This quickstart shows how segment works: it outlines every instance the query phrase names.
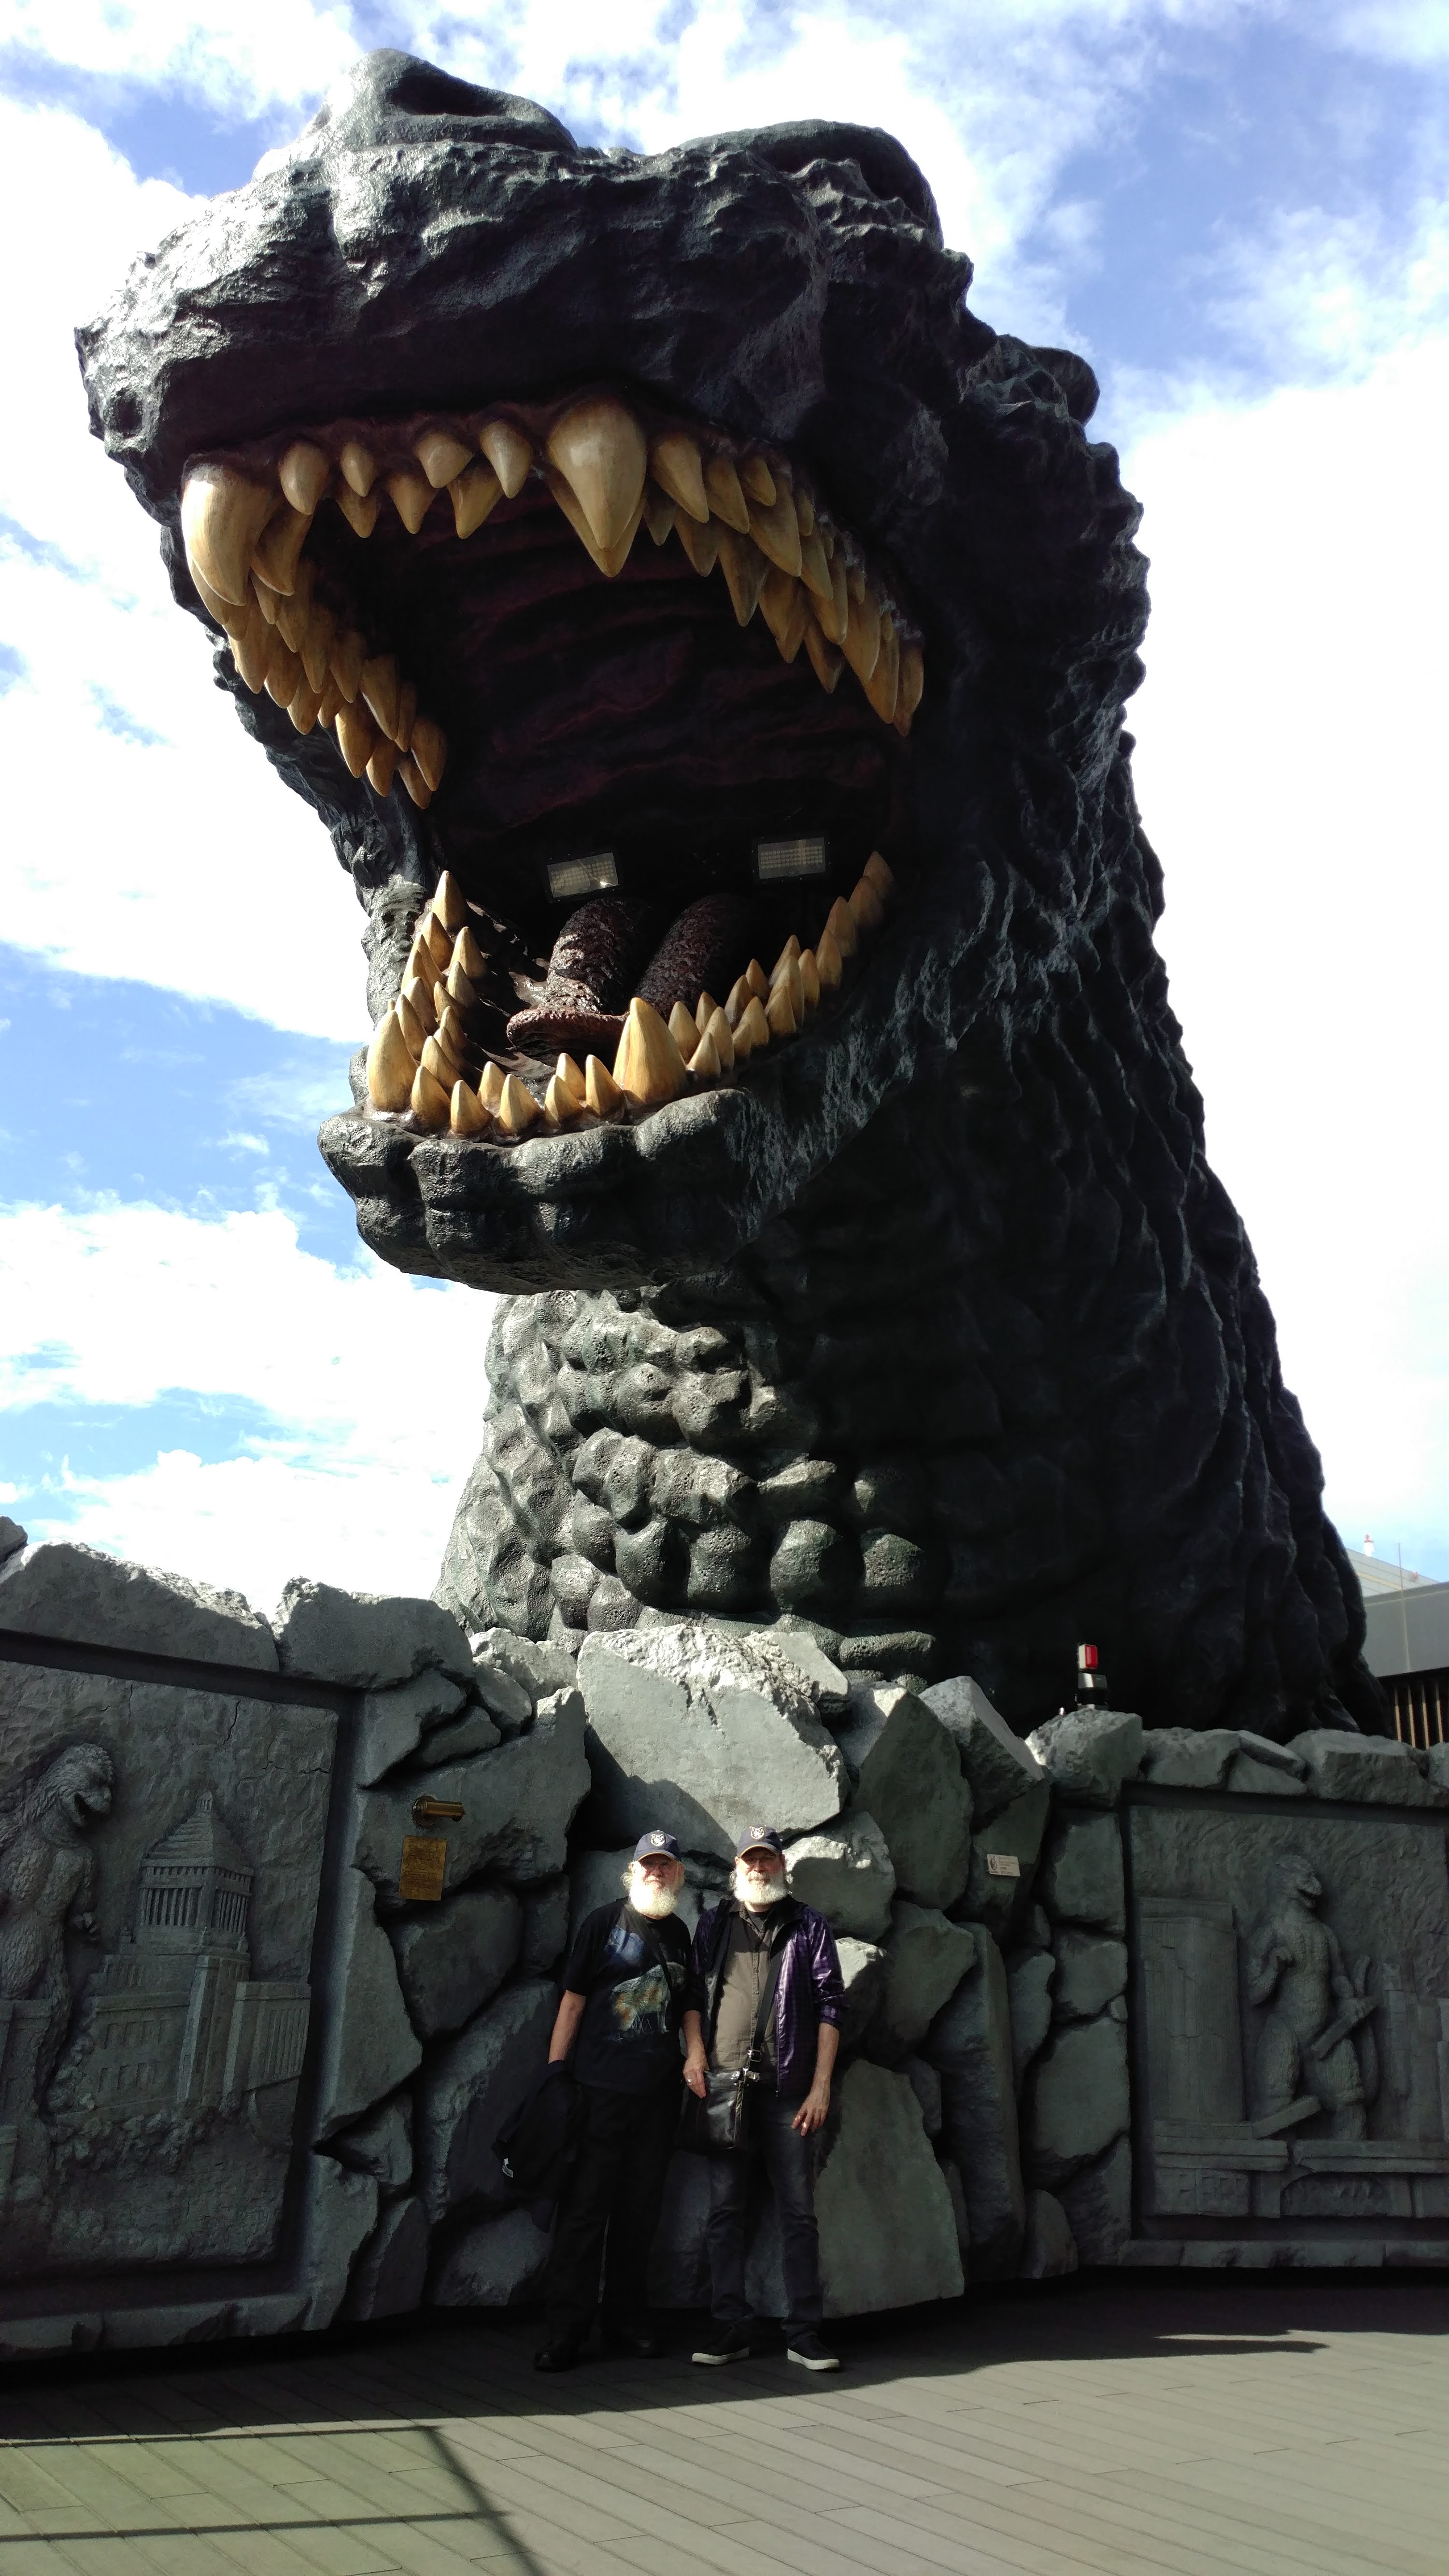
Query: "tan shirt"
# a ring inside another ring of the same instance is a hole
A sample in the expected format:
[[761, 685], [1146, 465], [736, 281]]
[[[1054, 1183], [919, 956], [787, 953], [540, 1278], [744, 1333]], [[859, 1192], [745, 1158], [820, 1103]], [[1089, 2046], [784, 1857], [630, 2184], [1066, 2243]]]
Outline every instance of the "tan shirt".
[[[771, 1966], [770, 1944], [775, 1908], [756, 1915], [735, 1903], [728, 1935], [710, 2065], [715, 2071], [736, 2071], [745, 2065], [752, 2047], [762, 1997]], [[765, 2066], [772, 2070], [777, 2062], [773, 2010], [763, 2039], [762, 2055]]]

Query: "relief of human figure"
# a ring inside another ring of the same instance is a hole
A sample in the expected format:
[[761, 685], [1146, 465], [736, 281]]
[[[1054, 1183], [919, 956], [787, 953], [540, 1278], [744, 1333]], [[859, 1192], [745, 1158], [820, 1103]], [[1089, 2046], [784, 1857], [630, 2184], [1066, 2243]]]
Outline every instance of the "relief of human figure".
[[99, 1863], [86, 1840], [87, 1831], [111, 1811], [115, 1767], [104, 1747], [82, 1741], [62, 1749], [34, 1781], [0, 1802], [0, 2002], [49, 2002], [52, 2010], [42, 2029], [33, 2061], [33, 2103], [40, 2105], [68, 2033], [73, 2006], [64, 1953], [67, 1927], [89, 1941], [100, 1938], [94, 1911]]
[[1313, 1911], [1324, 1891], [1315, 1870], [1301, 1854], [1289, 1854], [1280, 1866], [1276, 1896], [1252, 1930], [1248, 1959], [1250, 2002], [1271, 2005], [1257, 2041], [1254, 2071], [1254, 2117], [1261, 2119], [1285, 2110], [1310, 2093], [1329, 2114], [1332, 2136], [1360, 2140], [1367, 2134], [1367, 2105], [1377, 2096], [1377, 2053], [1372, 2032], [1363, 2026], [1378, 2006], [1366, 1991], [1369, 1962], [1365, 1957], [1350, 1972], [1335, 1932]]

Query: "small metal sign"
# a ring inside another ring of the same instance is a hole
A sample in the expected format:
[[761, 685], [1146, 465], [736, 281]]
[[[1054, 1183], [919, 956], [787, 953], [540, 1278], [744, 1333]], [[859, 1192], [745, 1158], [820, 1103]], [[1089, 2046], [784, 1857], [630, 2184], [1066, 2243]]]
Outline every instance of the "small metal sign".
[[406, 1835], [403, 1840], [401, 1865], [399, 1875], [399, 1896], [406, 1901], [439, 1901], [443, 1893], [447, 1859], [447, 1838], [440, 1835]]
[[1021, 1861], [1016, 1853], [989, 1853], [985, 1856], [988, 1874], [998, 1878], [1019, 1879], [1021, 1875]]

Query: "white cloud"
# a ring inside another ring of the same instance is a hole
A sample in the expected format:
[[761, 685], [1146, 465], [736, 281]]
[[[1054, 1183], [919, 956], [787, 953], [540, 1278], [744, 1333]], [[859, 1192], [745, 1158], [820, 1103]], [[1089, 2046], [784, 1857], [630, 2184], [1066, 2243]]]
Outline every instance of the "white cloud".
[[290, 106], [323, 88], [361, 48], [347, 9], [327, 10], [283, 0], [214, 0], [199, 7], [194, 0], [140, 0], [140, 5], [123, 5], [123, 0], [68, 0], [62, 13], [40, 0], [5, 0], [0, 9], [0, 42], [41, 63], [63, 65], [124, 90], [165, 89], [195, 98], [227, 118], [254, 118], [279, 105]]
[[163, 182], [140, 182], [94, 129], [72, 114], [0, 100], [0, 228], [13, 243], [44, 229], [46, 259], [10, 262], [7, 331], [25, 401], [0, 409], [0, 539], [0, 635], [24, 660], [24, 675], [0, 696], [0, 757], [9, 783], [8, 828], [0, 843], [0, 912], [9, 941], [83, 973], [127, 977], [230, 1003], [290, 1028], [338, 1038], [367, 1033], [359, 907], [320, 824], [276, 778], [212, 682], [210, 649], [198, 623], [174, 608], [160, 566], [155, 530], [89, 433], [71, 330], [96, 308], [131, 255], [184, 216], [189, 200]]
[[[429, 1591], [436, 1578], [459, 1489], [479, 1444], [486, 1390], [481, 1361], [492, 1298], [402, 1277], [360, 1251], [356, 1267], [342, 1270], [300, 1249], [294, 1225], [280, 1213], [234, 1213], [212, 1220], [141, 1205], [99, 1205], [83, 1215], [33, 1205], [0, 1212], [0, 1303], [20, 1329], [0, 1364], [0, 1413], [15, 1417], [36, 1405], [140, 1410], [173, 1394], [260, 1408], [261, 1422], [221, 1461], [170, 1449], [148, 1466], [110, 1478], [63, 1469], [27, 1522], [32, 1536], [69, 1534], [212, 1581], [236, 1584], [268, 1607], [289, 1575], [304, 1571], [359, 1588]], [[478, 1354], [471, 1387], [459, 1367], [460, 1350]]]
[[1128, 479], [1147, 503], [1143, 540], [1153, 560], [1147, 684], [1133, 716], [1143, 817], [1166, 866], [1168, 904], [1161, 941], [1207, 1111], [1209, 1151], [1248, 1224], [1279, 1325], [1285, 1371], [1324, 1454], [1330, 1501], [1351, 1536], [1404, 1537], [1406, 1563], [1436, 1549], [1449, 1572], [1449, 1205], [1441, 1184], [1443, 965], [1449, 950], [1449, 852], [1442, 779], [1449, 543], [1441, 426], [1449, 400], [1449, 338], [1387, 357], [1356, 384], [1280, 393], [1261, 403], [1196, 406], [1142, 435], [1125, 459]]

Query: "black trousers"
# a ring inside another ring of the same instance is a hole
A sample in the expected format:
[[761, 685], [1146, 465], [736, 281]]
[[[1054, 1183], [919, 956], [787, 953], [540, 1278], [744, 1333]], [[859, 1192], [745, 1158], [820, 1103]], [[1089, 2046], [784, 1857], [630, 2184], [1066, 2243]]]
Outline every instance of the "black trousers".
[[765, 2180], [774, 2195], [779, 2225], [788, 2332], [798, 2332], [819, 2325], [822, 2309], [817, 2226], [814, 2207], [816, 2140], [799, 2135], [791, 2126], [801, 2102], [760, 2089], [752, 2102], [753, 2140], [746, 2154], [712, 2159], [710, 2166], [710, 2205], [707, 2228], [714, 2319], [724, 2327], [746, 2323], [752, 2315], [745, 2289], [746, 2246], [750, 2214]]
[[679, 2083], [675, 2078], [645, 2094], [582, 2086], [586, 2115], [578, 2154], [561, 2195], [551, 2254], [541, 2285], [551, 2339], [584, 2338], [594, 2320], [603, 2275], [602, 2309], [605, 2328], [638, 2329], [647, 2318], [647, 2269], [678, 2119]]

